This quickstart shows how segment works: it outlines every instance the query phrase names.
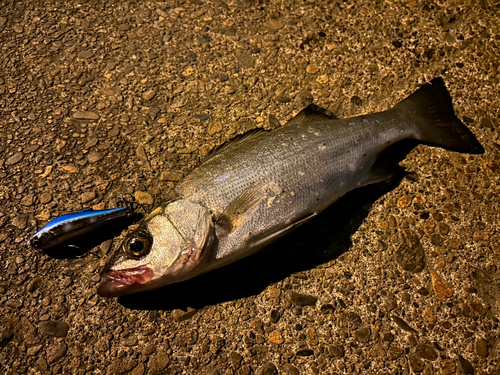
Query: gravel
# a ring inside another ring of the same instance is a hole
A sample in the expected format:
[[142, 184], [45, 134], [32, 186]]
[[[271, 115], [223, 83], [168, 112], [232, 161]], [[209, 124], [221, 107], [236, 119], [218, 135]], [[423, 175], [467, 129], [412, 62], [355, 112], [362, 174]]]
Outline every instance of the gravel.
[[[29, 373], [58, 374], [330, 374], [381, 373], [495, 374], [500, 372], [498, 357], [500, 222], [499, 182], [500, 164], [500, 35], [498, 2], [360, 1], [300, 2], [288, 0], [269, 2], [234, 1], [112, 2], [38, 2], [5, 0], [0, 18], [0, 181], [0, 265], [0, 372], [8, 375]], [[92, 255], [74, 259], [53, 259], [26, 246], [26, 239], [53, 217], [90, 207], [111, 208], [118, 194], [131, 194], [146, 205], [167, 199], [176, 183], [199, 163], [213, 148], [249, 129], [278, 127], [312, 101], [342, 118], [386, 110], [435, 76], [442, 76], [452, 96], [456, 112], [486, 148], [485, 155], [463, 155], [421, 145], [413, 150], [401, 164], [408, 173], [405, 178], [362, 189], [343, 198], [334, 207], [262, 252], [229, 266], [191, 280], [140, 295], [107, 300], [96, 295], [99, 273], [121, 238], [103, 243]]]

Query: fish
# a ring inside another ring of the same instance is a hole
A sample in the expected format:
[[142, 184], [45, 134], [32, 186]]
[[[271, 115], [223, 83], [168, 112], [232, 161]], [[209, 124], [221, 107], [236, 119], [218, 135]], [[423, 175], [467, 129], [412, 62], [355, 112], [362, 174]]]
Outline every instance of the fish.
[[89, 208], [76, 212], [62, 215], [51, 221], [29, 238], [27, 245], [37, 250], [44, 251], [54, 248], [91, 233], [114, 221], [126, 218], [131, 218], [134, 214], [134, 209], [129, 205], [110, 209], [96, 210]]
[[472, 132], [455, 115], [451, 97], [442, 78], [438, 77], [423, 85], [410, 96], [386, 111], [339, 120], [331, 112], [312, 103], [283, 126], [269, 131], [257, 130], [236, 138], [215, 150], [198, 166], [183, 178], [175, 188], [175, 197], [153, 210], [134, 231], [130, 233], [112, 255], [102, 271], [97, 293], [104, 297], [113, 297], [146, 291], [186, 280], [236, 261], [253, 253], [313, 218], [351, 190], [388, 179], [394, 174], [393, 162], [386, 152], [406, 139], [456, 152], [474, 154], [484, 153], [484, 149]]

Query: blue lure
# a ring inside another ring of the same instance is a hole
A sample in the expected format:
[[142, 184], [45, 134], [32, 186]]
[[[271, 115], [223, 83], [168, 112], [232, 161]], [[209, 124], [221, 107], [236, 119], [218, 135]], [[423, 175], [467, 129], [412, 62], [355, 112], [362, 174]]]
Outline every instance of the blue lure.
[[100, 210], [94, 210], [90, 208], [82, 210], [78, 212], [62, 215], [51, 221], [31, 237], [28, 241], [28, 245], [37, 250], [46, 250], [65, 243], [74, 239], [90, 233], [110, 223], [119, 219], [131, 218], [134, 214], [134, 208], [127, 206], [117, 208]]

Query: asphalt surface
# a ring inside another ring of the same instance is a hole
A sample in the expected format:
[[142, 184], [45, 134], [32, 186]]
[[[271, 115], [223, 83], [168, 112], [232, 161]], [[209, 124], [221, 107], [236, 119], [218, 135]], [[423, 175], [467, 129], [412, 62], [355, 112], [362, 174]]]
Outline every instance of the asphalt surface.
[[[2, 0], [0, 8], [0, 373], [5, 374], [492, 374], [500, 373], [499, 339], [500, 275], [499, 195], [500, 154], [500, 5], [498, 1], [240, 1], [102, 2], [42, 2]], [[457, 115], [467, 124], [487, 150], [484, 155], [465, 155], [418, 145], [401, 164], [408, 174], [349, 194], [325, 213], [261, 253], [192, 280], [145, 294], [108, 300], [95, 294], [101, 268], [121, 238], [98, 245], [89, 256], [74, 259], [70, 251], [53, 258], [26, 247], [26, 239], [52, 218], [87, 207], [116, 207], [118, 194], [130, 193], [149, 208], [165, 199], [178, 180], [196, 166], [214, 147], [252, 128], [277, 126], [268, 116], [273, 115], [283, 124], [312, 100], [342, 118], [388, 109], [437, 75], [443, 77], [452, 96]]]

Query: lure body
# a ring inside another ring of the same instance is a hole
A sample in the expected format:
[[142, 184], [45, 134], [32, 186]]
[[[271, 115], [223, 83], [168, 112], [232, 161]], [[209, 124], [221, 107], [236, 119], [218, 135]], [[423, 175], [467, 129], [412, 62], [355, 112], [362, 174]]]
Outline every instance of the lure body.
[[131, 217], [134, 212], [132, 208], [127, 206], [117, 208], [100, 210], [86, 209], [73, 213], [62, 215], [51, 221], [31, 237], [28, 241], [28, 245], [38, 250], [45, 250], [62, 244], [75, 238], [91, 233], [114, 220]]

